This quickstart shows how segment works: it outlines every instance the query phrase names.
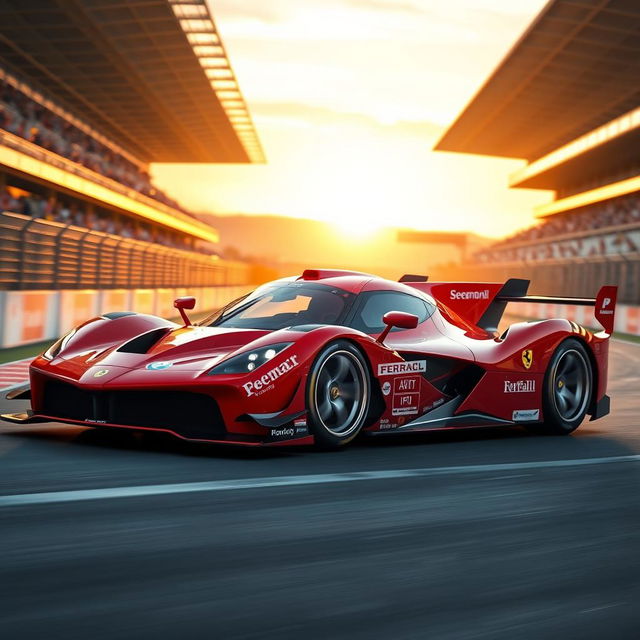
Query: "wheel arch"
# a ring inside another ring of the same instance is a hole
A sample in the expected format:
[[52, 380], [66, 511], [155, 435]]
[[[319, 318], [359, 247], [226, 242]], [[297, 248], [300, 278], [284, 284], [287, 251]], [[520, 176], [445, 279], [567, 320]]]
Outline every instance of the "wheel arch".
[[386, 404], [379, 384], [377, 378], [374, 374], [371, 358], [364, 343], [367, 340], [361, 340], [359, 334], [346, 333], [342, 334], [333, 335], [325, 341], [311, 360], [309, 366], [304, 382], [305, 395], [306, 395], [310, 381], [312, 371], [316, 362], [322, 351], [334, 343], [341, 342], [350, 344], [363, 358], [369, 378], [370, 386], [370, 397], [369, 408], [362, 427], [363, 430], [369, 427], [377, 421], [384, 412], [386, 408]]
[[591, 395], [588, 406], [587, 412], [591, 416], [595, 410], [600, 380], [600, 372], [595, 355], [592, 344], [586, 340], [585, 336], [579, 335], [574, 335], [575, 339], [582, 343], [587, 353], [592, 371], [592, 387], [590, 391]]
[[341, 339], [352, 344], [361, 354], [365, 362], [369, 376], [370, 382], [370, 388], [371, 400], [369, 404], [369, 409], [362, 428], [365, 429], [377, 421], [382, 415], [386, 408], [386, 403], [376, 376], [374, 374], [370, 356], [362, 343], [350, 336], [341, 338]]

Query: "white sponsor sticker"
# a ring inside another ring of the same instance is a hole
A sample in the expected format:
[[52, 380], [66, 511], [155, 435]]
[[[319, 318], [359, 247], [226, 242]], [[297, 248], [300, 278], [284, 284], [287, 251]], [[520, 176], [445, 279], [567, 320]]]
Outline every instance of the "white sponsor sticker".
[[385, 396], [387, 396], [390, 394], [391, 390], [391, 385], [389, 381], [386, 381], [382, 386], [382, 391]]
[[529, 410], [515, 410], [512, 417], [513, 421], [535, 421], [539, 420], [539, 409], [531, 409]]
[[297, 356], [292, 355], [277, 366], [271, 369], [255, 380], [243, 384], [243, 387], [248, 397], [255, 395], [260, 395], [266, 391], [274, 387], [274, 382], [283, 375], [298, 365]]
[[506, 380], [504, 382], [504, 393], [531, 393], [535, 392], [536, 387], [535, 380], [531, 379], [527, 380], [518, 380], [514, 381]]
[[384, 363], [378, 365], [378, 376], [389, 375], [395, 375], [426, 371], [426, 360], [421, 360], [419, 361], [410, 361], [404, 362]]
[[273, 438], [289, 438], [295, 436], [295, 430], [291, 426], [287, 428], [272, 428], [270, 431], [270, 436]]
[[450, 299], [455, 300], [489, 300], [489, 290], [463, 291], [459, 291], [453, 288], [450, 292]]

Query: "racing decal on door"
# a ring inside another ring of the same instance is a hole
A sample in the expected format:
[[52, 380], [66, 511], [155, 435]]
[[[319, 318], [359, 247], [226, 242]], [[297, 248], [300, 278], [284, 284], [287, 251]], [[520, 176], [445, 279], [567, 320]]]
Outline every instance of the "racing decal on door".
[[419, 413], [420, 397], [420, 386], [421, 376], [406, 376], [394, 379], [393, 384], [392, 411], [392, 416], [407, 415], [414, 415]]

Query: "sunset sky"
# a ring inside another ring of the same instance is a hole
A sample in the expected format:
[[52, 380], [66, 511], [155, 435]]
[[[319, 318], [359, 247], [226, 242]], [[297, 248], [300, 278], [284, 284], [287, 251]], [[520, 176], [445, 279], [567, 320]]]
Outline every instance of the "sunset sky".
[[323, 220], [341, 225], [347, 233], [388, 225], [430, 229], [468, 230], [491, 236], [505, 235], [533, 222], [532, 207], [550, 200], [550, 192], [507, 189], [507, 176], [523, 162], [430, 151], [436, 140], [462, 109], [544, 4], [545, 0], [243, 0], [209, 0], [209, 4], [249, 107], [267, 156], [267, 165], [153, 165], [156, 182], [194, 210], [224, 213], [266, 213]]

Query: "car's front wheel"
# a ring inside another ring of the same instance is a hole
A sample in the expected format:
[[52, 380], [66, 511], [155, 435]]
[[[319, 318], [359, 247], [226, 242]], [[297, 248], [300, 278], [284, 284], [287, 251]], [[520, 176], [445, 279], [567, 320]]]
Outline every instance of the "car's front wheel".
[[337, 341], [326, 346], [317, 357], [310, 371], [307, 386], [307, 403], [309, 427], [319, 447], [335, 449], [345, 445], [357, 436], [367, 416], [370, 400], [370, 378], [366, 361], [361, 353], [352, 343], [345, 341]]
[[586, 414], [592, 394], [593, 376], [591, 364], [584, 345], [580, 341], [573, 339], [569, 339], [562, 342], [553, 354], [545, 375], [543, 394], [543, 405], [545, 421], [542, 431], [554, 435], [566, 435], [575, 430], [582, 422]]

